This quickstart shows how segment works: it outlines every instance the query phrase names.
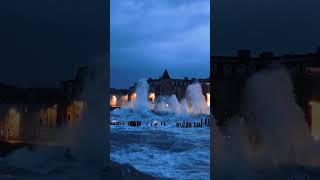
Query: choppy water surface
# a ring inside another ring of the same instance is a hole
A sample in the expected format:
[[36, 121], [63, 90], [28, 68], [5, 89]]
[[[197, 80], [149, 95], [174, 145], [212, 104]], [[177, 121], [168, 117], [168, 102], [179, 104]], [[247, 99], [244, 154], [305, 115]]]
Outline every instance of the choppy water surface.
[[[111, 137], [110, 141], [111, 147], [111, 160], [123, 163], [128, 163], [143, 172], [159, 177], [178, 179], [209, 179], [210, 167], [210, 128], [205, 126], [196, 128], [177, 128], [175, 123], [184, 121], [189, 122], [199, 122], [201, 118], [209, 118], [206, 116], [200, 115], [187, 117], [177, 116], [174, 114], [155, 114], [149, 111], [141, 112], [135, 112], [129, 109], [115, 109], [111, 114], [111, 121], [125, 122], [125, 126], [111, 126]], [[142, 125], [139, 127], [126, 126], [128, 121], [141, 121]], [[149, 126], [152, 121], [166, 122], [166, 126]]]

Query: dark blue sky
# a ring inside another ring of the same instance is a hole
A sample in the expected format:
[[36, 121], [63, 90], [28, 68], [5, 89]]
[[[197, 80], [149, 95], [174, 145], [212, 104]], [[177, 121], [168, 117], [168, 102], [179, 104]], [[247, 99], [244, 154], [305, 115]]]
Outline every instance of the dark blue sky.
[[0, 1], [0, 20], [1, 24], [0, 31], [0, 82], [29, 86], [51, 86], [61, 81], [74, 78], [77, 68], [83, 65], [87, 65], [98, 58], [102, 57], [106, 53], [107, 45], [107, 30], [109, 29], [107, 21], [107, 1], [93, 0], [11, 0], [7, 1]]
[[277, 54], [298, 53], [308, 53], [316, 50], [317, 46], [320, 46], [320, 25], [319, 21], [320, 17], [320, 0], [212, 0], [211, 7], [212, 14], [211, 29], [212, 52], [216, 55], [228, 55], [235, 54], [236, 50], [240, 48], [252, 49], [255, 53], [259, 53], [264, 50], [267, 51], [273, 51]]
[[209, 64], [210, 50], [210, 0], [185, 0], [181, 1], [165, 0], [111, 0], [111, 57], [110, 61], [111, 67], [111, 87], [122, 88], [126, 88], [130, 86], [139, 79], [151, 77], [156, 78], [162, 75], [164, 69], [168, 69], [169, 73], [172, 77], [208, 77], [210, 70]]
[[[209, 0], [111, 0], [111, 85], [115, 87], [127, 87], [139, 78], [146, 77], [158, 77], [162, 75], [164, 69], [167, 68], [172, 77], [182, 77], [186, 76], [205, 77], [209, 75], [209, 38], [212, 42], [211, 52], [216, 55], [233, 55], [238, 48], [248, 48], [258, 52], [263, 50], [274, 51], [278, 54], [293, 53], [303, 53], [314, 51], [320, 44], [320, 10], [320, 0], [212, 0], [211, 7], [212, 16], [210, 36], [209, 19], [210, 8]], [[14, 84], [41, 85], [53, 84], [63, 80], [73, 78], [76, 70], [79, 66], [87, 64], [106, 52], [108, 43], [107, 1], [97, 0], [11, 0], [0, 2], [0, 81]]]

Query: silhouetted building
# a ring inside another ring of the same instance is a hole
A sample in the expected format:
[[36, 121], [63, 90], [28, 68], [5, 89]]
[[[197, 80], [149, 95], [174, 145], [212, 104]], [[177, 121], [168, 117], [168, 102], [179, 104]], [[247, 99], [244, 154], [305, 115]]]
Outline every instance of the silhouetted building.
[[279, 67], [285, 67], [289, 72], [291, 76], [295, 91], [297, 104], [305, 111], [306, 119], [310, 127], [312, 119], [310, 118], [309, 107], [309, 103], [312, 99], [312, 89], [311, 76], [307, 68], [320, 67], [320, 53], [319, 49], [316, 53], [312, 53], [300, 55], [294, 55], [274, 56], [272, 52], [264, 52], [258, 57], [252, 57], [249, 50], [239, 50], [237, 56], [212, 56], [210, 61], [211, 75], [213, 85], [211, 90], [213, 95], [212, 99], [213, 107], [212, 111], [219, 124], [224, 124], [231, 117], [239, 112], [241, 107], [241, 100], [244, 87], [247, 80], [252, 74], [268, 68]]

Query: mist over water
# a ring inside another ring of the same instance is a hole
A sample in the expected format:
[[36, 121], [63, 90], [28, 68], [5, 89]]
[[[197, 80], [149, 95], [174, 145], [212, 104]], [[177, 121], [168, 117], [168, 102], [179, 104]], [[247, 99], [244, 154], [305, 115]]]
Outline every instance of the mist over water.
[[214, 153], [216, 160], [216, 170], [218, 179], [285, 179], [291, 178], [300, 179], [311, 178], [311, 173], [307, 172], [304, 168], [319, 168], [320, 163], [318, 154], [320, 151], [319, 145], [314, 142], [309, 132], [304, 116], [303, 112], [296, 103], [294, 91], [291, 79], [289, 73], [284, 69], [277, 68], [263, 71], [252, 76], [247, 83], [244, 92], [244, 98], [241, 113], [234, 117], [230, 120], [231, 124], [226, 131], [222, 131], [219, 127], [215, 127], [216, 148]]

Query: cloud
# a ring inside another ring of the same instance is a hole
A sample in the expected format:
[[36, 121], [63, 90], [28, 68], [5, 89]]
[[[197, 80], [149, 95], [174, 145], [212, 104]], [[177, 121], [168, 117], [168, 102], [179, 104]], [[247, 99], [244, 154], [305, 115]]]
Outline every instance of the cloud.
[[[111, 78], [111, 85], [128, 86], [128, 82], [132, 82], [132, 78], [140, 78], [131, 74], [130, 79], [121, 78], [123, 79], [116, 78], [125, 76], [118, 71], [129, 62], [136, 65], [128, 68], [129, 73], [144, 71], [144, 72], [137, 73], [149, 77], [160, 76], [164, 68], [168, 68], [175, 72], [178, 68], [182, 69], [189, 66], [198, 67], [204, 71], [196, 75], [201, 76], [209, 76], [210, 30], [210, 0], [196, 0], [176, 1], [164, 0], [160, 1], [154, 0], [127, 0], [123, 1], [111, 0]], [[154, 71], [146, 71], [146, 69], [151, 69]], [[180, 76], [188, 76], [188, 74], [184, 74]], [[144, 68], [140, 68], [142, 64]]]

